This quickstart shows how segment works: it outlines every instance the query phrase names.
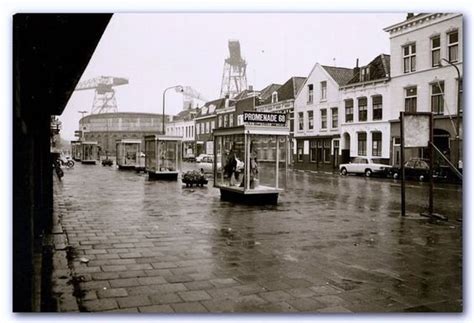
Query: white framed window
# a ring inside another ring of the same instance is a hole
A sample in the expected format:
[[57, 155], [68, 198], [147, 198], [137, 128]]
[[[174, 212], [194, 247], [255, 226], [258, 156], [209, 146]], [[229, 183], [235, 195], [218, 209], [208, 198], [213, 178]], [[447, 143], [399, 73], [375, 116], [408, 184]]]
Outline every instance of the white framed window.
[[451, 62], [457, 62], [458, 60], [458, 32], [457, 30], [452, 32], [448, 33], [448, 60]]
[[321, 111], [321, 129], [326, 129], [327, 127], [327, 109], [323, 109], [319, 110]]
[[233, 115], [229, 115], [229, 127], [233, 127], [234, 122]]
[[383, 117], [383, 99], [382, 95], [377, 95], [372, 97], [372, 116], [373, 120], [381, 120]]
[[299, 112], [298, 115], [298, 130], [304, 130], [304, 117], [303, 112]]
[[309, 111], [307, 112], [308, 120], [308, 129], [310, 130], [314, 129], [314, 120], [313, 111]]
[[219, 115], [218, 118], [218, 126], [219, 128], [222, 127], [222, 115]]
[[211, 133], [214, 128], [215, 130], [215, 121], [211, 121], [211, 126], [210, 131]]
[[322, 81], [320, 84], [321, 92], [321, 100], [326, 100], [327, 98], [327, 83], [326, 81]]
[[436, 67], [440, 65], [440, 48], [441, 50], [440, 41], [440, 36], [438, 35], [431, 38], [431, 57], [432, 67]]
[[331, 125], [333, 129], [337, 128], [338, 126], [338, 108], [336, 107], [332, 108], [331, 107], [332, 121], [332, 125]]
[[402, 47], [403, 53], [403, 63], [404, 73], [407, 73], [416, 71], [416, 44], [413, 43]]
[[367, 98], [365, 97], [360, 97], [362, 98], [358, 98], [358, 121], [367, 121]]
[[308, 87], [308, 99], [307, 103], [309, 104], [313, 103], [313, 99], [314, 93], [313, 84], [309, 84]]
[[405, 112], [417, 112], [417, 87], [415, 86], [411, 87], [405, 88]]
[[444, 97], [443, 99], [444, 91], [444, 81], [440, 81], [435, 83], [431, 84], [431, 111], [432, 111], [434, 115], [443, 115], [444, 113]]
[[278, 102], [278, 94], [276, 91], [272, 93], [271, 102], [274, 103]]
[[199, 124], [197, 124], [196, 131], [196, 135], [200, 135], [200, 132], [201, 128]]

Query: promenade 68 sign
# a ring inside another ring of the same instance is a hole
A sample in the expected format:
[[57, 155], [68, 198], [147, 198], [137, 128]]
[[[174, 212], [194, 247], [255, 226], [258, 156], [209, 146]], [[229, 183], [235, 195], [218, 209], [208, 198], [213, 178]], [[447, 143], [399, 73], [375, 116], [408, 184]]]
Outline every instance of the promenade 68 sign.
[[255, 123], [266, 124], [285, 125], [286, 123], [286, 114], [279, 113], [263, 112], [248, 111], [243, 113], [243, 117], [244, 123]]

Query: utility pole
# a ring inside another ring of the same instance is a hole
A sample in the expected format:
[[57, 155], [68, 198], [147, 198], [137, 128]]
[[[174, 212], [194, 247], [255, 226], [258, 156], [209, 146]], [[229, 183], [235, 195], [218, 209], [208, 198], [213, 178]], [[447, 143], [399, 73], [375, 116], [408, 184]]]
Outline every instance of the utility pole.
[[461, 92], [461, 77], [459, 69], [455, 64], [444, 58], [442, 60], [444, 61], [455, 68], [458, 76], [457, 83], [457, 106], [456, 127], [456, 151], [455, 160], [457, 164], [457, 168], [459, 168], [460, 164], [460, 130], [461, 108], [460, 102]]

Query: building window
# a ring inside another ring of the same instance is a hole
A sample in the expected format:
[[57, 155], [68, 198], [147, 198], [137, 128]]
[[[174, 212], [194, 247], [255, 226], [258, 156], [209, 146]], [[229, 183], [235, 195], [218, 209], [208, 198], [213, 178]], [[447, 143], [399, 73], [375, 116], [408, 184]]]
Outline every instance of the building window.
[[209, 122], [205, 122], [204, 125], [204, 133], [208, 133], [209, 126]]
[[326, 129], [327, 127], [327, 109], [321, 109], [321, 129]]
[[297, 140], [297, 158], [298, 162], [302, 162], [303, 160], [303, 140], [299, 140], [298, 142]]
[[274, 103], [278, 102], [278, 94], [276, 91], [272, 93], [271, 102]]
[[294, 132], [294, 112], [290, 112], [292, 113], [289, 113], [289, 118], [290, 128], [290, 132]]
[[233, 117], [233, 115], [229, 115], [229, 127], [233, 127], [233, 122], [234, 124], [233, 120], [234, 122]]
[[451, 62], [457, 62], [458, 60], [458, 31], [455, 31], [448, 34], [448, 60]]
[[358, 120], [361, 121], [367, 121], [367, 98], [365, 97], [363, 97], [358, 99]]
[[304, 128], [304, 123], [303, 123], [304, 121], [303, 112], [299, 112], [298, 115], [298, 130], [303, 130]]
[[317, 144], [316, 140], [311, 140], [310, 143], [310, 162], [315, 162], [317, 161], [316, 157], [317, 151]]
[[417, 110], [417, 88], [415, 87], [410, 87], [405, 89], [405, 112], [416, 112]]
[[381, 156], [382, 148], [382, 133], [380, 132], [373, 132], [372, 135], [372, 156], [376, 156], [379, 157]]
[[353, 122], [353, 99], [347, 99], [349, 100], [345, 100], [345, 122]]
[[220, 114], [218, 117], [218, 127], [221, 128], [222, 126], [222, 117]]
[[308, 120], [308, 129], [310, 130], [314, 129], [314, 122], [313, 111], [309, 111], [307, 112]]
[[368, 66], [369, 67], [364, 67], [360, 69], [360, 82], [362, 82], [370, 80], [370, 67]]
[[367, 152], [367, 136], [365, 132], [362, 132], [358, 133], [358, 155], [361, 156], [366, 156]]
[[382, 96], [380, 95], [376, 96], [373, 96], [372, 99], [373, 116], [373, 120], [381, 120], [383, 116], [382, 101]]
[[313, 103], [313, 94], [314, 96], [313, 88], [313, 84], [309, 84], [308, 87], [308, 102], [306, 103], [310, 104]]
[[200, 124], [197, 124], [196, 130], [196, 134], [199, 135], [200, 134], [200, 130], [201, 130]]
[[338, 126], [338, 109], [336, 106], [335, 108], [331, 108], [332, 120], [332, 128], [337, 128]]
[[411, 44], [409, 45], [403, 46], [403, 55], [404, 73], [407, 73], [416, 71], [416, 44]]
[[436, 37], [431, 38], [431, 53], [432, 67], [436, 67], [440, 65], [440, 36], [434, 36]]
[[223, 127], [227, 127], [228, 125], [228, 116], [226, 113], [224, 116]]
[[324, 163], [330, 163], [330, 158], [331, 152], [330, 154], [331, 143], [331, 139], [325, 139], [324, 142], [324, 159]]
[[204, 134], [205, 133], [204, 128], [205, 122], [202, 122], [201, 125], [201, 134]]
[[318, 140], [317, 143], [317, 161], [320, 162], [323, 160], [323, 144], [322, 140]]
[[215, 121], [211, 121], [211, 126], [210, 131], [211, 133], [214, 128], [215, 130]]
[[327, 83], [326, 81], [322, 81], [320, 84], [321, 88], [321, 100], [326, 100], [327, 96]]
[[442, 115], [444, 112], [444, 97], [443, 99], [444, 91], [444, 82], [438, 82], [431, 85], [431, 111], [436, 115]]

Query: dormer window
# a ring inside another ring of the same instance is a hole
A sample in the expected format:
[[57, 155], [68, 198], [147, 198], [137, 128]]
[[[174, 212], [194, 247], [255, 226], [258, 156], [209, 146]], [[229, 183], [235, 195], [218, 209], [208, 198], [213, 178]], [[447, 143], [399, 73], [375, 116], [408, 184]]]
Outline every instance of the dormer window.
[[360, 73], [360, 82], [369, 81], [370, 79], [370, 66], [361, 68]]
[[278, 102], [278, 94], [276, 91], [272, 93], [271, 102], [274, 103]]

